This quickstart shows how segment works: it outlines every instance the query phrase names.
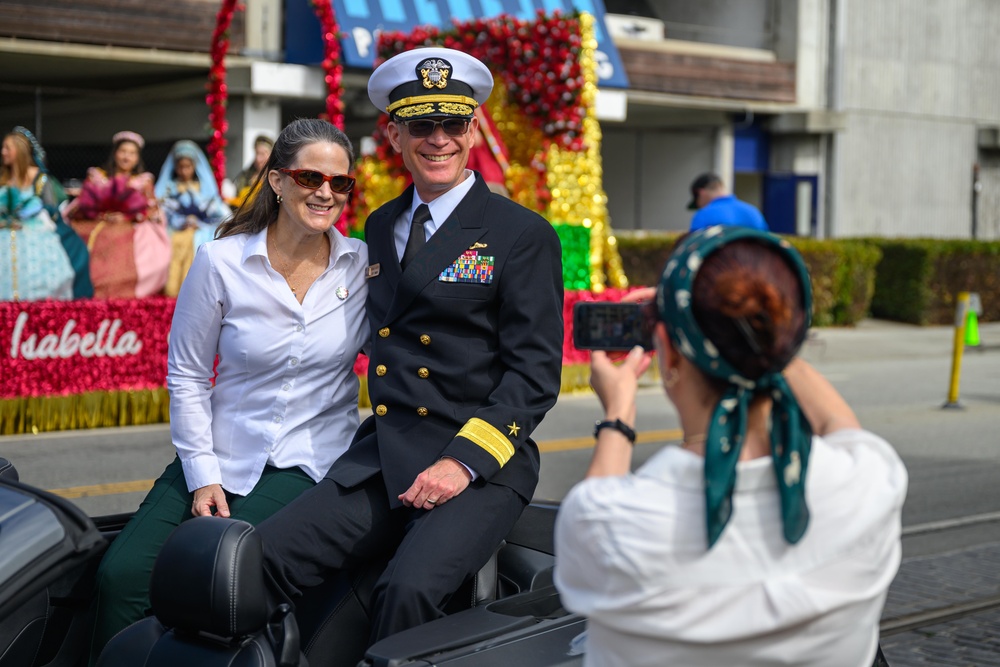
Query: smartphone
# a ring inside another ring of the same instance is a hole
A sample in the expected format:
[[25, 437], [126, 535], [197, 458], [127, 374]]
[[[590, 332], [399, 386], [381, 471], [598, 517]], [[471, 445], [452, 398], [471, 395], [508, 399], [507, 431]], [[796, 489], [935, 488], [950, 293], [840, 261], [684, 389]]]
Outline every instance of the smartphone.
[[573, 338], [574, 346], [579, 349], [612, 351], [629, 350], [638, 345], [649, 351], [653, 350], [652, 333], [655, 322], [654, 310], [650, 302], [629, 303], [613, 302], [579, 302], [574, 305], [573, 314]]

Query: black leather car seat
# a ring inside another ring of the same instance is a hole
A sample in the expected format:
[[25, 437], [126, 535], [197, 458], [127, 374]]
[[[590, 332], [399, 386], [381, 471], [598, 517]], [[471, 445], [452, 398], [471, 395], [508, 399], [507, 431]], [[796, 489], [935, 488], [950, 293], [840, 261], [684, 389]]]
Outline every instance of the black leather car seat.
[[182, 523], [168, 538], [155, 562], [150, 583], [150, 597], [153, 616], [133, 624], [114, 637], [101, 653], [97, 667], [170, 666], [194, 665], [205, 667], [239, 664], [243, 667], [271, 667], [300, 665], [299, 634], [294, 618], [284, 604], [277, 617], [269, 619], [260, 540], [250, 523], [215, 517], [197, 517]]
[[16, 482], [19, 481], [19, 476], [17, 471], [11, 462], [4, 458], [0, 457], [0, 479]]
[[[375, 584], [388, 563], [379, 559], [355, 571], [341, 573], [320, 586], [307, 590], [296, 605], [296, 616], [301, 628], [303, 653], [312, 664], [321, 664], [327, 667], [354, 667], [363, 658], [370, 634], [371, 602]], [[498, 553], [504, 547], [503, 542], [483, 567], [473, 576], [468, 578], [451, 597], [445, 606], [444, 613], [451, 614], [497, 600], [499, 586], [498, 567]]]

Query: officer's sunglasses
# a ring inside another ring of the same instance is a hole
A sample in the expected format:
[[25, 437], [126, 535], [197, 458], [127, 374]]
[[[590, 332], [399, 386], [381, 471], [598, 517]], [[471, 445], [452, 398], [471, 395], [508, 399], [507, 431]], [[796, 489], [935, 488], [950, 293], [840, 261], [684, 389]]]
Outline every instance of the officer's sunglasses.
[[440, 125], [448, 136], [455, 137], [463, 136], [467, 133], [470, 121], [462, 118], [447, 118], [442, 120], [424, 119], [405, 121], [401, 123], [406, 126], [409, 135], [415, 138], [425, 138], [431, 136], [435, 131], [437, 126]]
[[336, 193], [346, 194], [351, 192], [355, 185], [355, 178], [343, 174], [327, 175], [319, 171], [300, 169], [288, 169], [282, 168], [277, 171], [289, 175], [296, 183], [302, 187], [315, 190], [321, 188], [324, 182], [329, 182], [331, 190]]

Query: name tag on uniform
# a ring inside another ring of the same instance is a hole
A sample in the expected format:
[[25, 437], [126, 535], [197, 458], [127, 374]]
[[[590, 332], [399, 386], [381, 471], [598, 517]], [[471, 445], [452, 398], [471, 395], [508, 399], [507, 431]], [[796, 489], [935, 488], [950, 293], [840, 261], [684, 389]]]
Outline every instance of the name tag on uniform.
[[484, 284], [491, 284], [493, 276], [494, 262], [495, 258], [491, 256], [481, 255], [475, 250], [467, 250], [450, 266], [439, 275], [438, 280], [442, 282]]
[[366, 272], [366, 278], [369, 279], [378, 276], [380, 273], [380, 263], [376, 263], [367, 267]]

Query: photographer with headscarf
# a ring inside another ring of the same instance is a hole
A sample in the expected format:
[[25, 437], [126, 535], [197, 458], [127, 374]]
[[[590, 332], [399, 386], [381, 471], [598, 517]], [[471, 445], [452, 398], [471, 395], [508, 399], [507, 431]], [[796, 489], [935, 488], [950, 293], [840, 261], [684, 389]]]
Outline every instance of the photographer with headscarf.
[[665, 393], [676, 408], [684, 434], [683, 443], [660, 450], [635, 472], [630, 474], [636, 407], [637, 380], [651, 362], [639, 347], [616, 366], [603, 351], [592, 354], [592, 383], [605, 411], [587, 478], [568, 493], [556, 523], [556, 582], [566, 608], [589, 617], [585, 665], [799, 665], [831, 667], [871, 665], [877, 649], [880, 612], [901, 557], [900, 520], [907, 484], [906, 469], [889, 443], [861, 428], [854, 413], [829, 382], [796, 354], [807, 334], [812, 304], [808, 274], [799, 254], [779, 237], [748, 228], [719, 226], [686, 236], [671, 255], [656, 291], [654, 342]]

